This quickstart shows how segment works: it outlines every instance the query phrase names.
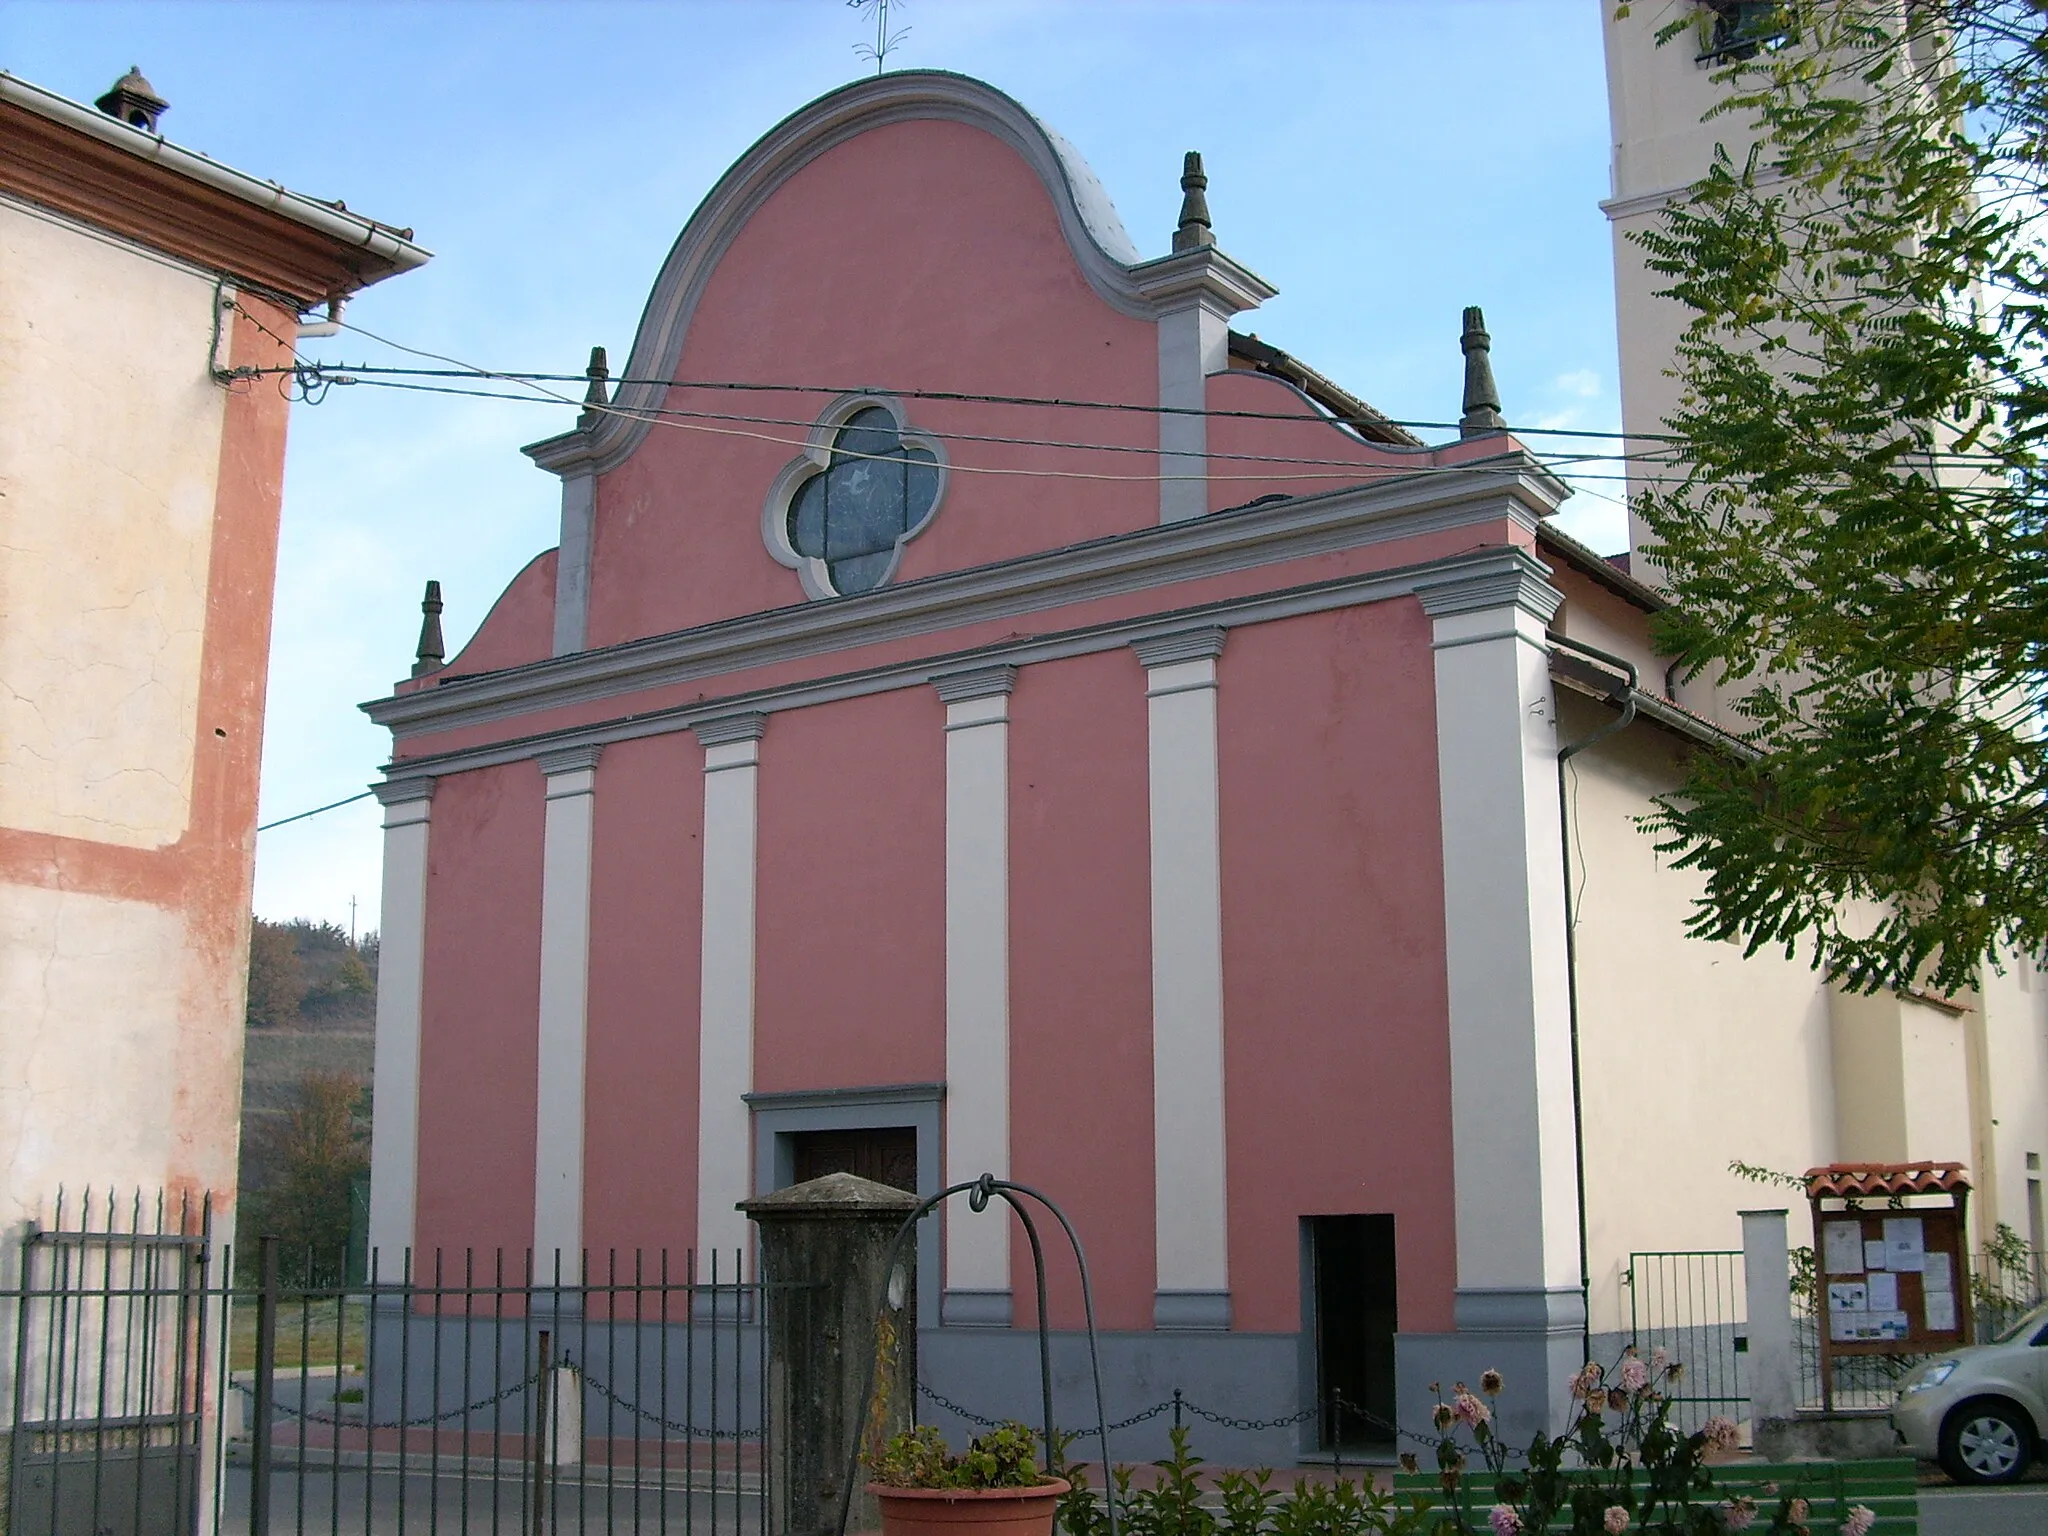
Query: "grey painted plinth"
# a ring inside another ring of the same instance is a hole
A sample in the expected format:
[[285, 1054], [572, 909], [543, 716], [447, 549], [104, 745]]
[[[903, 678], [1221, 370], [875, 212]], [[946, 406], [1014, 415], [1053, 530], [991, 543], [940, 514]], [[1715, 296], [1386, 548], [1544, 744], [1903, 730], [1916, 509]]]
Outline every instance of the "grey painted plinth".
[[1429, 1432], [1435, 1402], [1448, 1399], [1459, 1381], [1476, 1390], [1484, 1370], [1499, 1370], [1506, 1388], [1494, 1404], [1499, 1432], [1509, 1445], [1526, 1446], [1539, 1430], [1554, 1435], [1568, 1430], [1572, 1419], [1569, 1381], [1584, 1362], [1584, 1299], [1577, 1289], [1541, 1290], [1533, 1289], [1459, 1290], [1455, 1303], [1456, 1333], [1396, 1335], [1397, 1416], [1404, 1427]]
[[1758, 1419], [1752, 1427], [1755, 1453], [1769, 1461], [1828, 1460], [1851, 1460], [1899, 1456], [1905, 1454], [1886, 1410], [1875, 1410], [1799, 1413], [1786, 1417]]
[[[890, 1242], [918, 1201], [914, 1195], [849, 1174], [836, 1173], [739, 1203], [760, 1230], [762, 1278], [768, 1289], [768, 1529], [796, 1536], [836, 1532], [848, 1458], [864, 1427], [862, 1394], [871, 1361], [876, 1367], [874, 1424], [885, 1437], [912, 1423], [916, 1378], [916, 1243], [906, 1242], [899, 1260], [900, 1283], [882, 1273]], [[880, 1513], [857, 1477], [848, 1529], [878, 1529]]]

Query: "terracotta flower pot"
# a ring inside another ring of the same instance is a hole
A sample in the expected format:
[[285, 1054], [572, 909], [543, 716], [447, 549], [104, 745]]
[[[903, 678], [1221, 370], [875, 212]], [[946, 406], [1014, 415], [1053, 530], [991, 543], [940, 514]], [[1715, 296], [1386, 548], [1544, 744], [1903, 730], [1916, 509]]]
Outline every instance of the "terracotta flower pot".
[[991, 1489], [920, 1489], [868, 1483], [868, 1491], [875, 1496], [881, 1509], [883, 1536], [947, 1536], [955, 1531], [965, 1536], [1050, 1536], [1058, 1498], [1070, 1489], [1066, 1480], [1051, 1479], [1031, 1487]]

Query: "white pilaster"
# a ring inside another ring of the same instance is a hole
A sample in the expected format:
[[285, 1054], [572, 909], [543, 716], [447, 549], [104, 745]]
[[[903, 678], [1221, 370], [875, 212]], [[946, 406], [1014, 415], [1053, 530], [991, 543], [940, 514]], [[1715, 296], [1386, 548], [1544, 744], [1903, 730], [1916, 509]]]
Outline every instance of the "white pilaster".
[[[935, 686], [946, 707], [947, 755], [946, 828], [946, 1182], [958, 1182], [986, 1172], [1009, 1175], [1009, 1098], [1007, 783], [1008, 704], [1016, 669], [1005, 666], [936, 679]], [[962, 1219], [947, 1222], [942, 1318], [946, 1323], [1008, 1326], [1011, 1321], [1009, 1221]]]
[[1230, 1322], [1228, 1265], [1216, 669], [1225, 636], [1221, 628], [1206, 628], [1134, 643], [1146, 671], [1148, 704], [1152, 937], [1156, 1283], [1154, 1327], [1226, 1329]]
[[735, 1205], [751, 1195], [749, 1113], [744, 1097], [753, 1087], [756, 917], [756, 847], [759, 752], [766, 716], [749, 712], [701, 724], [694, 728], [705, 752], [701, 960], [697, 1251], [701, 1256], [750, 1248], [749, 1223]]
[[1131, 269], [1135, 287], [1155, 305], [1158, 330], [1160, 421], [1160, 521], [1172, 522], [1205, 515], [1209, 509], [1206, 431], [1207, 377], [1228, 370], [1228, 322], [1232, 315], [1255, 307], [1277, 291], [1211, 244], [1179, 251]]
[[592, 745], [542, 754], [538, 761], [546, 782], [541, 910], [534, 1203], [534, 1258], [537, 1275], [550, 1276], [558, 1254], [564, 1276], [576, 1274], [581, 1255], [585, 1106], [585, 1066], [595, 774], [600, 748]]
[[557, 560], [552, 654], [559, 656], [586, 649], [591, 558], [593, 546], [596, 475], [588, 466], [580, 472], [564, 472], [562, 484], [562, 508]]
[[1160, 415], [1161, 522], [1175, 522], [1208, 513], [1206, 415], [1206, 377], [1227, 370], [1228, 316], [1190, 296], [1186, 305], [1163, 314], [1158, 321]]
[[1542, 1334], [1566, 1332], [1582, 1318], [1557, 753], [1558, 747], [1545, 627], [1561, 598], [1531, 557], [1511, 550], [1489, 567], [1418, 585], [1418, 595], [1433, 623], [1451, 1067], [1459, 1328]]
[[377, 1111], [373, 1125], [368, 1243], [380, 1255], [379, 1274], [387, 1278], [402, 1274], [405, 1252], [415, 1241], [421, 1042], [430, 810], [436, 779], [422, 778], [383, 782], [374, 787], [385, 813], [380, 928], [380, 948], [373, 1083]]

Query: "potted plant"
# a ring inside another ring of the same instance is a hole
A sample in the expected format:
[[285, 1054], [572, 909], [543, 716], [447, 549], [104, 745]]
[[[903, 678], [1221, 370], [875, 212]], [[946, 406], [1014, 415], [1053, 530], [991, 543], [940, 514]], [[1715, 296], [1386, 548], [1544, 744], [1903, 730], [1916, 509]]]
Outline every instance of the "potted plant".
[[978, 1536], [1049, 1536], [1058, 1499], [1069, 1490], [1067, 1481], [1042, 1473], [1034, 1457], [1035, 1435], [1029, 1428], [1013, 1420], [976, 1437], [965, 1452], [955, 1457], [935, 1428], [927, 1425], [898, 1432], [867, 1458], [874, 1480], [867, 1487], [881, 1508], [884, 1536], [942, 1536], [957, 1531]]

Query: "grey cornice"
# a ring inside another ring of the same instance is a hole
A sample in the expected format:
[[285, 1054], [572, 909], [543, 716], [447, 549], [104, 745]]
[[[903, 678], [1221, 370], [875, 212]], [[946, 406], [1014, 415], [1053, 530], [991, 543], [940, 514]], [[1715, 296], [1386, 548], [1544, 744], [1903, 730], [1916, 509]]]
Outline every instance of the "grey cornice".
[[[826, 94], [784, 119], [752, 146], [718, 181], [680, 233], [653, 286], [612, 410], [587, 431], [576, 430], [530, 445], [524, 451], [544, 468], [559, 474], [610, 469], [630, 455], [644, 438], [667, 389], [656, 381], [674, 378], [688, 328], [709, 279], [741, 228], [778, 188], [816, 157], [861, 133], [895, 122], [932, 118], [981, 128], [1014, 149], [1036, 173], [1052, 198], [1068, 246], [1088, 283], [1110, 306], [1132, 317], [1152, 318], [1158, 309], [1132, 275], [1138, 257], [1094, 175], [1070, 148], [1011, 97], [979, 81], [947, 72], [909, 71], [870, 78]], [[1234, 280], [1262, 285], [1255, 276], [1229, 262]]]
[[804, 1108], [816, 1106], [872, 1105], [935, 1102], [945, 1097], [945, 1084], [938, 1082], [898, 1084], [846, 1089], [820, 1089], [746, 1093], [740, 1097], [753, 1110]]
[[1547, 622], [1564, 597], [1548, 580], [1549, 571], [1534, 556], [1515, 548], [1513, 561], [1496, 570], [1467, 572], [1427, 579], [1416, 584], [1416, 595], [1431, 618], [1514, 606]]
[[1132, 646], [1141, 664], [1148, 669], [1190, 661], [1218, 658], [1223, 650], [1227, 633], [1220, 625], [1209, 625], [1134, 641]]
[[946, 674], [933, 679], [934, 686], [942, 702], [949, 704], [997, 696], [1007, 696], [1013, 691], [1017, 673], [1015, 666], [1004, 665]]
[[371, 784], [371, 789], [381, 804], [387, 806], [415, 801], [432, 799], [437, 781], [431, 778], [391, 778]]
[[574, 745], [539, 754], [536, 760], [541, 772], [546, 776], [552, 777], [561, 774], [595, 770], [602, 748], [602, 743]]
[[1519, 451], [1456, 468], [1424, 470], [1334, 491], [1146, 528], [993, 565], [939, 575], [857, 596], [812, 602], [596, 650], [579, 652], [374, 700], [360, 707], [399, 738], [494, 722], [534, 712], [912, 637], [1394, 539], [1412, 537], [1506, 517], [1529, 530], [1563, 498], [1565, 487]]
[[1162, 310], [1181, 308], [1191, 302], [1202, 302], [1226, 317], [1254, 307], [1275, 296], [1278, 289], [1213, 246], [1178, 252], [1128, 269], [1133, 288]]
[[922, 658], [705, 701], [659, 709], [600, 722], [397, 761], [385, 769], [393, 778], [410, 780], [519, 762], [557, 745], [632, 740], [692, 730], [747, 709], [767, 714], [933, 684], [943, 675], [998, 666], [1018, 667], [1111, 651], [1209, 624], [1232, 628], [1412, 596], [1423, 581], [1448, 574], [1498, 578], [1518, 572], [1526, 557], [1520, 550], [1493, 544], [1451, 557], [1089, 627], [1008, 641], [966, 652]]
[[691, 726], [701, 745], [707, 748], [762, 739], [765, 733], [766, 715], [758, 711], [738, 711], [701, 719]]

